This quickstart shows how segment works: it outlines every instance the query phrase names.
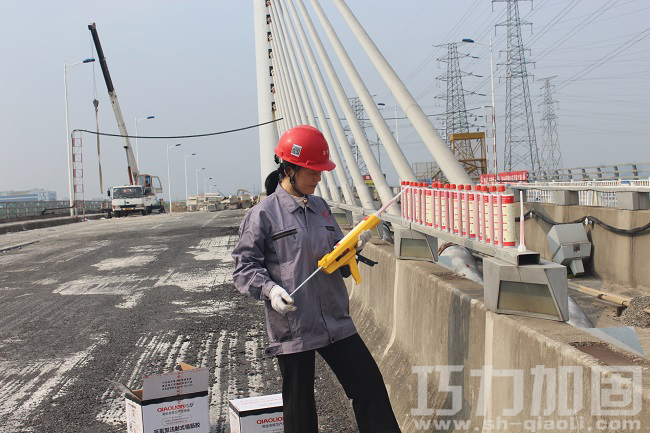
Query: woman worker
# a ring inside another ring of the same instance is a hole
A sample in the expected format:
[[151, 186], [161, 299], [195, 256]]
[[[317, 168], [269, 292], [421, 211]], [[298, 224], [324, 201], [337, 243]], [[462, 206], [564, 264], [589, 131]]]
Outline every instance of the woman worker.
[[[270, 174], [266, 184], [268, 197], [250, 210], [242, 222], [239, 231], [240, 239], [232, 254], [235, 261], [234, 284], [240, 292], [265, 301], [267, 330], [270, 342], [265, 354], [277, 357], [283, 382], [282, 389], [285, 433], [318, 433], [318, 423], [314, 393], [315, 351], [319, 353], [334, 372], [352, 403], [360, 433], [400, 432], [380, 371], [356, 329], [349, 313], [349, 300], [343, 277], [349, 275], [349, 267], [344, 267], [330, 274], [319, 272], [293, 297], [289, 294], [317, 269], [317, 263], [344, 236], [322, 197], [312, 195], [321, 179], [321, 171], [334, 169], [335, 165], [330, 159], [327, 142], [320, 131], [310, 126], [301, 125], [284, 132], [275, 151], [280, 167]], [[360, 235], [357, 250], [361, 249], [372, 234], [367, 230]]]

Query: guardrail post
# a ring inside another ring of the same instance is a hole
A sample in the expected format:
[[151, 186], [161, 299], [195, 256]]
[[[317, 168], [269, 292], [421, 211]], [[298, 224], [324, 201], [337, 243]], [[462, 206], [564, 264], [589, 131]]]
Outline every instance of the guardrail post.
[[648, 193], [643, 193], [632, 191], [618, 191], [615, 193], [617, 204], [616, 208], [623, 210], [645, 210], [650, 209], [650, 202], [649, 198]]
[[579, 205], [579, 191], [561, 190], [556, 190], [554, 196], [554, 201], [556, 205], [565, 206]]

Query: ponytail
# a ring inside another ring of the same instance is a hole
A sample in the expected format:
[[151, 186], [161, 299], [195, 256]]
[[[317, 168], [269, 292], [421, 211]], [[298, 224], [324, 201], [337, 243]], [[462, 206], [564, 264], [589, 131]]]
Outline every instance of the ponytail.
[[295, 174], [301, 167], [285, 161], [282, 161], [277, 169], [271, 172], [267, 177], [265, 181], [265, 187], [267, 195], [268, 196], [274, 193], [282, 179], [286, 176], [286, 168], [292, 168]]
[[265, 181], [265, 187], [267, 196], [268, 196], [274, 193], [279, 183], [281, 176], [281, 172], [280, 167], [270, 173], [267, 177]]

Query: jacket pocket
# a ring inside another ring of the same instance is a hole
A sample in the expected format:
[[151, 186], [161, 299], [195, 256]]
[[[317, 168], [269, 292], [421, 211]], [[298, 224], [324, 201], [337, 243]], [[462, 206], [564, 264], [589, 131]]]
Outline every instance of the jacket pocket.
[[270, 309], [267, 323], [269, 330], [269, 336], [272, 343], [280, 343], [292, 340], [293, 338], [289, 319], [287, 315], [282, 315], [276, 312], [269, 306]]
[[277, 233], [271, 236], [271, 239], [274, 241], [281, 239], [285, 237], [297, 234], [297, 229], [291, 229], [281, 232]]

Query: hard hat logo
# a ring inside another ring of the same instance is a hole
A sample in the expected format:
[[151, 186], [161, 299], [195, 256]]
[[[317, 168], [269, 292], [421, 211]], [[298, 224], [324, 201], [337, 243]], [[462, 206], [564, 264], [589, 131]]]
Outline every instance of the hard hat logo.
[[336, 166], [329, 158], [329, 149], [327, 141], [321, 132], [317, 129], [308, 125], [299, 125], [286, 131], [281, 137], [275, 150], [275, 154], [284, 161], [303, 167], [318, 171], [333, 170]]
[[293, 144], [291, 151], [291, 155], [295, 156], [299, 158], [302, 150], [302, 146], [296, 145], [298, 144]]

